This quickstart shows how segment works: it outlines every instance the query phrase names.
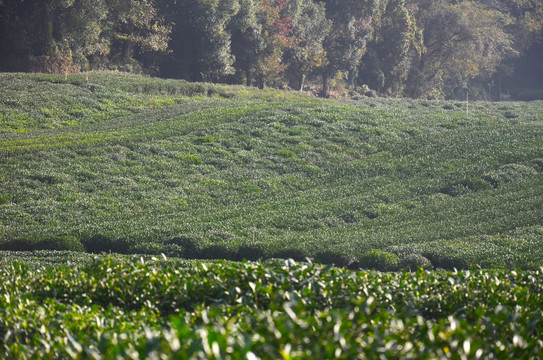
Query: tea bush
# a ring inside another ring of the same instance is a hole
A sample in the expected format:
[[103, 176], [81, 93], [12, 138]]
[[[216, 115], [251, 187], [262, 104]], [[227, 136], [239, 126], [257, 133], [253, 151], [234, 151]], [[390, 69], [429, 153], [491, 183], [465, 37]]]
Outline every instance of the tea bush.
[[[82, 255], [69, 265], [55, 263], [56, 259], [70, 259], [70, 253], [10, 253], [0, 266], [0, 332], [2, 336], [0, 351], [1, 358], [138, 359], [154, 357], [191, 359], [208, 358], [251, 358], [274, 359], [284, 357], [303, 359], [328, 358], [380, 358], [425, 359], [458, 357], [491, 359], [536, 358], [543, 350], [543, 317], [540, 310], [543, 305], [543, 269], [535, 271], [508, 271], [492, 270], [437, 272], [425, 271], [388, 273], [359, 272], [307, 263], [274, 260], [273, 264], [217, 262], [213, 263], [189, 262], [164, 258]], [[29, 255], [43, 260], [32, 262]]]
[[40, 235], [28, 235], [26, 236], [2, 243], [0, 243], [0, 250], [23, 251], [46, 250], [55, 250], [78, 251], [85, 251], [85, 247], [83, 245], [75, 236], [67, 235], [54, 236]]
[[433, 267], [431, 261], [425, 257], [419, 254], [411, 254], [401, 259], [398, 267], [403, 270], [416, 271], [419, 269], [430, 269]]
[[395, 254], [378, 250], [372, 250], [363, 255], [360, 260], [361, 265], [363, 268], [376, 269], [382, 271], [393, 271], [398, 269], [398, 265], [401, 264], [398, 258]]
[[509, 164], [502, 166], [498, 169], [485, 175], [485, 180], [486, 180], [496, 187], [506, 183], [517, 181], [521, 181], [532, 176], [537, 175], [537, 171], [534, 168], [523, 165], [517, 164]]

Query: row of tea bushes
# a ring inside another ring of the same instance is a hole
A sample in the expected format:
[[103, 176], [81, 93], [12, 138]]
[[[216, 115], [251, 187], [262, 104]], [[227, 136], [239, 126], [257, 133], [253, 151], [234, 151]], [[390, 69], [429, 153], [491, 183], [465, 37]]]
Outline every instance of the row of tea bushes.
[[395, 358], [432, 359], [436, 358], [483, 359], [533, 358], [543, 354], [543, 271], [427, 271], [388, 273], [351, 271], [308, 263], [283, 262], [266, 265], [262, 263], [181, 263], [164, 258], [108, 257], [96, 257], [75, 265], [3, 264], [0, 269], [0, 333], [2, 337], [0, 356], [7, 358], [83, 358], [106, 359], [123, 358], [236, 359]]

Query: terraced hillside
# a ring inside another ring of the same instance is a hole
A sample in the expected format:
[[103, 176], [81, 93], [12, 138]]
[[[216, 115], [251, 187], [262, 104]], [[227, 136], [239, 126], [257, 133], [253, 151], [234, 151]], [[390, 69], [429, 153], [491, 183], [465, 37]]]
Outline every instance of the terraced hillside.
[[71, 76], [0, 74], [0, 248], [6, 250], [56, 249], [77, 251], [161, 254], [174, 257], [207, 259], [312, 258], [335, 265], [391, 270], [421, 266], [447, 268], [490, 267], [536, 269], [543, 263], [543, 103], [470, 103], [468, 113], [465, 103], [368, 98], [360, 101], [325, 100], [286, 92], [155, 79], [115, 73], [91, 73]]

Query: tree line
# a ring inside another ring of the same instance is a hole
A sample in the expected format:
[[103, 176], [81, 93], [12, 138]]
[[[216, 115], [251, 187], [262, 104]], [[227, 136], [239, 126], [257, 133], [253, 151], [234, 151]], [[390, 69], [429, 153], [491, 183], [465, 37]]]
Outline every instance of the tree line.
[[6, 0], [0, 1], [0, 71], [30, 71], [60, 73], [104, 69], [149, 73], [154, 75], [198, 81], [220, 82], [301, 89], [309, 85], [318, 86], [324, 96], [328, 96], [329, 89], [338, 83], [356, 93], [421, 98], [459, 98], [469, 92], [474, 96], [492, 96], [500, 92], [501, 79], [515, 72], [522, 54], [534, 53], [534, 47], [540, 46], [543, 33], [543, 3], [539, 0], [323, 0]]

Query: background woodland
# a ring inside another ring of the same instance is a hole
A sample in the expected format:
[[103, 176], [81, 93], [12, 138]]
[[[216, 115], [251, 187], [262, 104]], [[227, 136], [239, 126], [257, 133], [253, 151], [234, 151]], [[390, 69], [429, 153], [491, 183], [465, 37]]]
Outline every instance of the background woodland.
[[68, 0], [0, 0], [0, 71], [67, 73], [107, 69], [189, 80], [308, 90], [329, 97], [331, 89], [338, 96], [378, 96], [424, 98], [428, 99], [457, 98], [497, 99], [511, 96], [523, 100], [542, 97], [543, 71], [543, 2], [539, 0], [324, 0]]

